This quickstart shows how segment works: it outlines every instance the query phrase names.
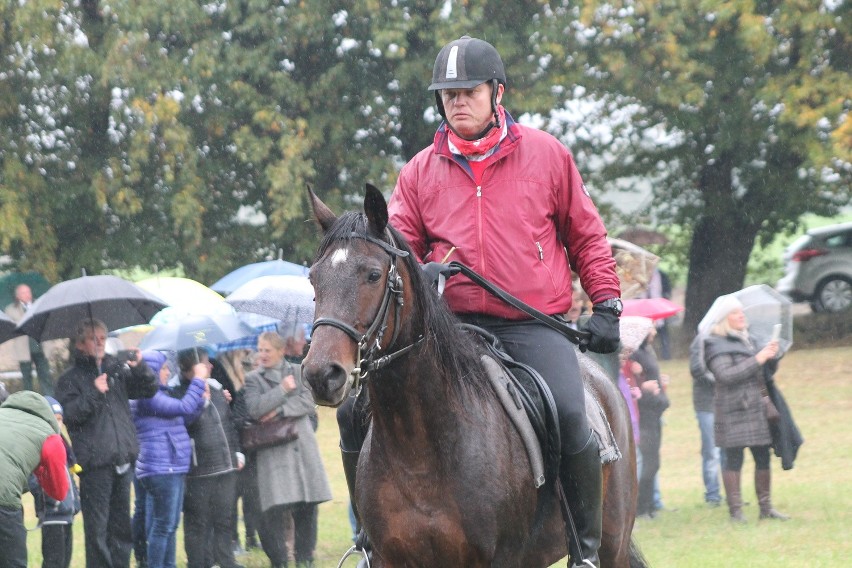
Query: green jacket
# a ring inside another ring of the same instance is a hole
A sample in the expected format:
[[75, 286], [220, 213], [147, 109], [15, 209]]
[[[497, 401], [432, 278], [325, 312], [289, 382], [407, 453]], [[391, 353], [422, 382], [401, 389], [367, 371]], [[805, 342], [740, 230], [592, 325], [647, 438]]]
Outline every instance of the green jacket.
[[38, 466], [41, 460], [42, 446], [48, 437], [61, 431], [47, 400], [39, 394], [31, 391], [21, 391], [13, 394], [0, 406], [0, 507], [11, 509], [18, 509], [22, 506], [21, 495], [28, 490], [27, 478]]

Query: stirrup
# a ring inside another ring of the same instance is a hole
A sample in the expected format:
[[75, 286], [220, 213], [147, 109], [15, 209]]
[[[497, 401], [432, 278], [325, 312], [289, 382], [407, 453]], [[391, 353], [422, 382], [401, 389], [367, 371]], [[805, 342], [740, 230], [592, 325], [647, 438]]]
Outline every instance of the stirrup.
[[370, 560], [366, 549], [362, 548], [358, 548], [357, 545], [352, 545], [348, 551], [344, 555], [338, 563], [337, 568], [341, 568], [348, 557], [354, 554], [361, 554], [366, 564], [366, 568], [371, 568]]
[[587, 567], [592, 568], [596, 568], [594, 564], [589, 560], [585, 558], [581, 564], [572, 565], [572, 568], [583, 568]]

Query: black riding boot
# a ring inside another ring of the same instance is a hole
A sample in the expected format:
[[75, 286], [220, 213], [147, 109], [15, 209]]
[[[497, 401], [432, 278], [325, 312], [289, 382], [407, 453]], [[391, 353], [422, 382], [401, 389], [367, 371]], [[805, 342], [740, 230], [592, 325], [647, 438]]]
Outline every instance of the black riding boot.
[[355, 486], [357, 470], [357, 466], [359, 459], [360, 451], [348, 451], [341, 448], [341, 453], [344, 472], [350, 498], [350, 502], [353, 510], [356, 521], [356, 533], [361, 531], [361, 527], [360, 517], [355, 502]]
[[[599, 567], [598, 550], [601, 542], [602, 526], [602, 471], [598, 444], [594, 434], [590, 432], [589, 440], [581, 451], [573, 455], [563, 456], [560, 471], [561, 482], [580, 542], [576, 543], [568, 526], [571, 560], [570, 566]], [[578, 544], [584, 560], [581, 564], [576, 548]]]
[[[357, 549], [363, 550], [371, 560], [371, 547], [366, 534], [362, 527], [359, 513], [355, 499], [355, 486], [357, 471], [357, 467], [360, 455], [360, 451], [348, 451], [341, 448], [342, 462], [350, 498], [350, 501], [356, 521], [356, 529], [357, 535], [355, 539], [355, 545]], [[367, 563], [362, 559], [358, 564], [358, 568], [366, 567]]]

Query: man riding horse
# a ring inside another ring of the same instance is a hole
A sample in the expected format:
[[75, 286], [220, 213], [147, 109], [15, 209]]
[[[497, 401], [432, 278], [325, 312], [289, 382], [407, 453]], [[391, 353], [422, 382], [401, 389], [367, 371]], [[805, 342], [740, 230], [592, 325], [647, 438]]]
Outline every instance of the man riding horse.
[[[566, 313], [572, 301], [572, 267], [595, 307], [585, 329], [591, 334], [579, 347], [602, 353], [614, 352], [619, 346], [620, 287], [605, 228], [568, 150], [552, 135], [516, 122], [501, 104], [507, 81], [502, 61], [494, 46], [482, 40], [465, 36], [446, 45], [436, 57], [431, 85], [442, 120], [431, 146], [421, 151], [402, 168], [388, 207], [391, 224], [404, 235], [430, 278], [441, 281], [454, 272], [445, 262], [456, 259], [532, 307], [551, 315]], [[560, 479], [580, 541], [572, 540], [571, 556], [574, 566], [599, 566], [598, 551], [601, 540], [601, 465], [598, 444], [587, 422], [580, 368], [572, 345], [565, 336], [486, 293], [466, 277], [458, 276], [447, 282], [443, 294], [451, 310], [464, 321], [484, 328], [499, 338], [505, 350], [516, 360], [535, 368], [550, 387], [558, 410], [561, 445]], [[351, 495], [364, 433], [357, 404], [351, 397], [338, 411], [344, 467]]]

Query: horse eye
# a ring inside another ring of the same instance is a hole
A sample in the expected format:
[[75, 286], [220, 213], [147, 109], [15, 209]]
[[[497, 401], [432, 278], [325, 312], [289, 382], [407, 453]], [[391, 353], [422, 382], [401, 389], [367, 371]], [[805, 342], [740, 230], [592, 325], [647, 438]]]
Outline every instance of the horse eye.
[[369, 273], [368, 277], [368, 281], [372, 283], [378, 282], [380, 280], [381, 276], [381, 272], [377, 270], [373, 270]]

